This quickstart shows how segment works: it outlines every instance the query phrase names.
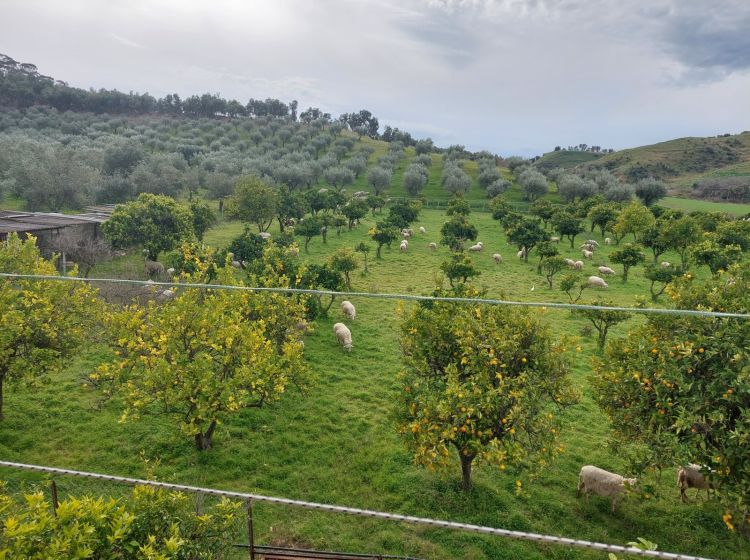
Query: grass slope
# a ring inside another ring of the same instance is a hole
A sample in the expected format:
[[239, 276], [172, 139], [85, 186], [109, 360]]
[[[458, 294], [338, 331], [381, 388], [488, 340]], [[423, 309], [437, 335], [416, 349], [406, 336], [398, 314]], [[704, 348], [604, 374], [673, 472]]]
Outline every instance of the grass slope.
[[[165, 417], [154, 415], [129, 424], [119, 424], [117, 401], [105, 402], [99, 411], [98, 395], [80, 386], [83, 377], [110, 354], [96, 344], [86, 348], [50, 383], [35, 389], [11, 385], [6, 392], [6, 419], [0, 422], [0, 455], [6, 459], [143, 477], [142, 450], [150, 460], [160, 460], [153, 470], [160, 480], [253, 492], [623, 544], [641, 535], [659, 544], [659, 548], [728, 559], [747, 559], [748, 544], [724, 529], [718, 504], [701, 501], [683, 506], [678, 499], [673, 470], [665, 472], [658, 497], [648, 501], [626, 500], [613, 516], [607, 499], [592, 497], [590, 504], [576, 498], [577, 473], [583, 463], [620, 471], [624, 468], [615, 448], [607, 449], [608, 423], [593, 402], [587, 384], [591, 358], [596, 355], [594, 338], [587, 334], [580, 339], [581, 353], [571, 348], [576, 364], [572, 381], [583, 391], [583, 401], [568, 411], [562, 437], [567, 451], [540, 480], [529, 486], [530, 497], [515, 496], [515, 476], [478, 465], [473, 491], [464, 494], [459, 488], [459, 466], [441, 476], [416, 467], [395, 431], [393, 415], [399, 389], [395, 376], [400, 369], [399, 310], [410, 305], [388, 300], [354, 299], [358, 312], [353, 325], [354, 351], [345, 355], [330, 334], [332, 324], [341, 319], [335, 303], [330, 317], [321, 319], [305, 342], [305, 353], [318, 382], [304, 396], [293, 392], [273, 407], [243, 412], [218, 429], [214, 449], [203, 453], [195, 451], [190, 440], [175, 433]], [[326, 549], [413, 555], [426, 558], [519, 559], [602, 559], [604, 554], [456, 532], [258, 504], [255, 511], [256, 541]], [[370, 274], [353, 273], [353, 290], [422, 294], [432, 290], [440, 262], [449, 254], [443, 247], [432, 253], [426, 243], [437, 240], [444, 213], [425, 209], [419, 222], [429, 233], [413, 237], [408, 253], [385, 249], [382, 261], [371, 260]], [[520, 262], [506, 243], [499, 224], [486, 213], [471, 214], [487, 250], [473, 256], [482, 273], [477, 282], [492, 297], [525, 300], [567, 301], [561, 291], [548, 289], [532, 263]], [[370, 216], [354, 231], [330, 235], [327, 246], [317, 237], [301, 258], [319, 262], [337, 248], [368, 241], [366, 231], [375, 220]], [[618, 303], [632, 304], [635, 296], [647, 294], [647, 284], [637, 267], [627, 285], [614, 278], [605, 297]], [[557, 332], [577, 335], [586, 324], [566, 311], [543, 311]], [[222, 247], [243, 225], [228, 221], [207, 233], [206, 243]], [[99, 276], [141, 265], [137, 256], [95, 270]], [[20, 479], [40, 479], [3, 470], [0, 475], [20, 485]], [[60, 480], [61, 489], [84, 489], [83, 483]], [[622, 336], [639, 318], [618, 327], [610, 336]], [[561, 244], [563, 256], [580, 256], [579, 252]], [[506, 261], [496, 266], [490, 255], [499, 251]], [[603, 261], [612, 247], [606, 247], [598, 255]]]
[[645, 146], [623, 150], [601, 157], [594, 165], [607, 168], [631, 181], [650, 175], [664, 179], [677, 190], [689, 188], [695, 181], [705, 176], [730, 175], [748, 175], [750, 171], [750, 131], [735, 135], [703, 138], [695, 137], [682, 138]]
[[543, 170], [547, 170], [558, 167], [561, 167], [566, 169], [575, 167], [581, 164], [597, 160], [602, 157], [602, 154], [579, 151], [560, 150], [546, 153], [534, 163], [534, 166]]

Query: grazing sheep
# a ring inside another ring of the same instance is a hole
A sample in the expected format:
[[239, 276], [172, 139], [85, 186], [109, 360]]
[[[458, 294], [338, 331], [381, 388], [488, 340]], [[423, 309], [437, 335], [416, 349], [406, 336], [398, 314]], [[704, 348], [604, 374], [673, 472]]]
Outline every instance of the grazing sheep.
[[420, 226], [419, 229], [419, 233], [422, 234], [426, 234], [426, 229], [422, 226]]
[[565, 261], [566, 265], [570, 268], [575, 268], [575, 261], [571, 260], [573, 259], [566, 258]]
[[525, 247], [524, 245], [517, 253], [517, 257], [520, 259], [524, 259], [526, 255], [527, 252]]
[[158, 277], [164, 274], [165, 270], [163, 265], [157, 261], [153, 261], [147, 258], [146, 257], [144, 268], [146, 274], [148, 278]]
[[326, 188], [320, 188], [318, 192], [320, 194], [322, 194], [328, 192], [328, 189]]
[[352, 341], [351, 331], [347, 328], [345, 324], [341, 323], [337, 323], [333, 325], [333, 331], [338, 341], [343, 347], [344, 351], [350, 352], [353, 346]]
[[428, 248], [432, 250], [436, 250], [437, 249], [437, 245], [435, 242], [431, 242], [428, 244]]
[[399, 251], [404, 251], [408, 250], [408, 242], [405, 238], [400, 244], [399, 249], [401, 250]]
[[593, 258], [593, 251], [588, 250], [584, 249], [582, 252], [583, 257], [589, 259]]
[[404, 239], [409, 239], [411, 236], [411, 234], [406, 230], [402, 230], [401, 234]]
[[595, 240], [591, 239], [585, 241], [585, 243], [593, 247], [593, 248], [597, 248], [599, 247], [599, 243]]
[[166, 273], [170, 276], [173, 276], [175, 273], [175, 268], [169, 267], [171, 268], [166, 269]]
[[614, 270], [608, 267], [604, 266], [599, 266], [598, 269], [599, 273], [603, 275], [614, 275], [616, 274]]
[[625, 478], [619, 475], [591, 465], [586, 465], [581, 468], [577, 492], [578, 498], [583, 491], [588, 504], [589, 494], [593, 493], [600, 496], [608, 497], [612, 497], [612, 506], [611, 510], [614, 514], [617, 501], [625, 489], [633, 487], [637, 484], [637, 479], [633, 478]]
[[662, 261], [660, 264], [661, 268], [667, 268], [671, 267], [671, 263], [670, 263], [666, 261]]
[[558, 236], [554, 236], [550, 238], [550, 241], [556, 243], [560, 243], [560, 237]]
[[500, 254], [496, 253], [492, 255], [492, 257], [495, 263], [501, 263], [502, 261], [502, 257]]
[[477, 252], [482, 251], [483, 247], [481, 244], [477, 244], [470, 246], [468, 250], [470, 251]]
[[708, 500], [710, 497], [710, 490], [714, 486], [701, 474], [701, 466], [694, 464], [690, 464], [680, 468], [677, 475], [677, 485], [680, 490], [680, 497], [683, 502], [688, 502], [686, 491], [689, 488], [697, 488], [696, 498], [700, 491], [705, 488]]
[[356, 310], [354, 305], [348, 300], [344, 300], [341, 304], [341, 312], [351, 320], [355, 320], [356, 314]]
[[577, 260], [579, 261], [575, 261], [573, 266], [575, 269], [576, 270], [582, 270], [584, 265], [583, 261]]
[[605, 246], [606, 245], [611, 245], [612, 241], [611, 238], [608, 237], [604, 239]]
[[588, 286], [593, 287], [608, 288], [608, 284], [601, 278], [597, 276], [590, 276], [588, 279]]
[[271, 238], [271, 234], [268, 232], [264, 232], [266, 231], [258, 233], [260, 234], [258, 235], [265, 240], [269, 240]]

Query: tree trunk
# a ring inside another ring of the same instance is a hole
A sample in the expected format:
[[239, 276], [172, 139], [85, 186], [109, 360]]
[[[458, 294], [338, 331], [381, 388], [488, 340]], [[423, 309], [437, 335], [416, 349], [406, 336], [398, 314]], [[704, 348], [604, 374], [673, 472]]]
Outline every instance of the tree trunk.
[[473, 460], [475, 456], [470, 454], [471, 455], [464, 455], [463, 453], [459, 453], [461, 462], [462, 474], [462, 488], [465, 492], [471, 489], [471, 467]]
[[212, 444], [212, 436], [217, 424], [216, 420], [212, 420], [209, 427], [205, 433], [199, 433], [195, 435], [195, 440], [196, 446], [198, 450], [203, 451], [210, 449]]
[[304, 247], [305, 253], [308, 253], [308, 246], [311, 239], [312, 238], [306, 238]]
[[3, 389], [5, 374], [3, 373], [4, 374], [0, 374], [0, 420], [4, 419], [3, 408], [4, 401], [3, 396]]
[[570, 248], [573, 249], [574, 249], [574, 239], [576, 238], [572, 237], [570, 239]]
[[382, 245], [378, 245], [376, 253], [376, 257], [377, 259], [381, 259], [381, 251]]

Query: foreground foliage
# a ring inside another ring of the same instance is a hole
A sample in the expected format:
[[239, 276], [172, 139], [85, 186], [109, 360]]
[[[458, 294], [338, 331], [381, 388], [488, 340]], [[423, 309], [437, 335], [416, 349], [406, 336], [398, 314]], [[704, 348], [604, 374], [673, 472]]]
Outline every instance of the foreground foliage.
[[223, 498], [216, 506], [200, 514], [196, 513], [193, 499], [184, 494], [143, 486], [135, 487], [127, 500], [89, 496], [71, 497], [62, 501], [54, 512], [42, 491], [23, 495], [23, 500], [6, 492], [4, 487], [0, 486], [0, 559], [46, 560], [52, 558], [139, 560], [204, 560], [225, 558], [231, 549], [241, 515], [241, 504]]

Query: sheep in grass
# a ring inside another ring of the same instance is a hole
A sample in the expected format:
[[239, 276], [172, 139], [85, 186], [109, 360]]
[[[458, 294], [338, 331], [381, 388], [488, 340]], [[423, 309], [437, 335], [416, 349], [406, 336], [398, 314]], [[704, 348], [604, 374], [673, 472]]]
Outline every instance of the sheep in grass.
[[614, 275], [616, 274], [614, 270], [606, 266], [599, 266], [598, 269], [599, 273], [603, 275]]
[[163, 303], [174, 298], [174, 291], [170, 289], [166, 289], [156, 294], [156, 300]]
[[575, 268], [575, 261], [571, 259], [567, 258], [565, 260], [566, 265], [570, 268]]
[[496, 253], [492, 255], [492, 257], [495, 263], [501, 263], [502, 261], [502, 257], [500, 254]]
[[146, 258], [144, 268], [146, 276], [150, 279], [162, 276], [165, 271], [164, 266], [160, 263]]
[[481, 244], [477, 244], [470, 246], [468, 250], [474, 252], [478, 252], [482, 251], [483, 247]]
[[612, 241], [611, 238], [608, 237], [604, 239], [604, 244], [607, 245], [611, 245]]
[[342, 346], [345, 351], [350, 352], [353, 346], [352, 341], [351, 331], [347, 328], [345, 324], [341, 323], [335, 323], [333, 326], [333, 331], [338, 341]]
[[437, 250], [437, 245], [435, 242], [431, 242], [428, 244], [428, 248], [434, 251], [435, 250]]
[[341, 304], [341, 310], [343, 314], [351, 320], [355, 320], [356, 316], [356, 310], [354, 305], [348, 300], [344, 300]]
[[401, 233], [403, 238], [405, 239], [409, 239], [411, 236], [408, 231], [404, 230]]
[[419, 233], [422, 234], [426, 234], [426, 230], [425, 227], [421, 226], [419, 228]]
[[577, 260], [579, 261], [575, 261], [573, 266], [575, 270], [582, 270], [584, 265], [583, 261]]
[[596, 240], [590, 239], [584, 242], [594, 248], [599, 248], [599, 244]]
[[694, 464], [690, 464], [679, 469], [677, 475], [677, 485], [680, 490], [680, 497], [683, 502], [688, 502], [686, 491], [689, 488], [697, 488], [696, 498], [702, 489], [706, 490], [707, 499], [710, 499], [710, 490], [714, 486], [701, 474], [701, 466]]
[[661, 261], [660, 265], [662, 269], [663, 268], [667, 268], [671, 267], [671, 263], [670, 263], [666, 261]]
[[550, 241], [556, 243], [560, 243], [560, 237], [558, 236], [554, 236], [550, 238]]
[[597, 495], [612, 498], [612, 503], [611, 512], [615, 513], [616, 503], [626, 489], [634, 488], [637, 483], [637, 479], [633, 478], [625, 478], [619, 475], [591, 465], [586, 465], [581, 468], [577, 492], [578, 498], [583, 491], [588, 504], [589, 494], [593, 493]]
[[601, 278], [597, 276], [590, 276], [587, 282], [590, 287], [608, 288], [608, 283]]
[[517, 253], [517, 257], [520, 259], [524, 259], [526, 256], [527, 251], [526, 250], [525, 246], [524, 245]]
[[582, 256], [587, 259], [592, 259], [594, 254], [593, 251], [592, 251], [584, 249], [582, 251]]
[[405, 238], [400, 244], [401, 245], [399, 247], [400, 251], [407, 251], [408, 249], [408, 242]]

